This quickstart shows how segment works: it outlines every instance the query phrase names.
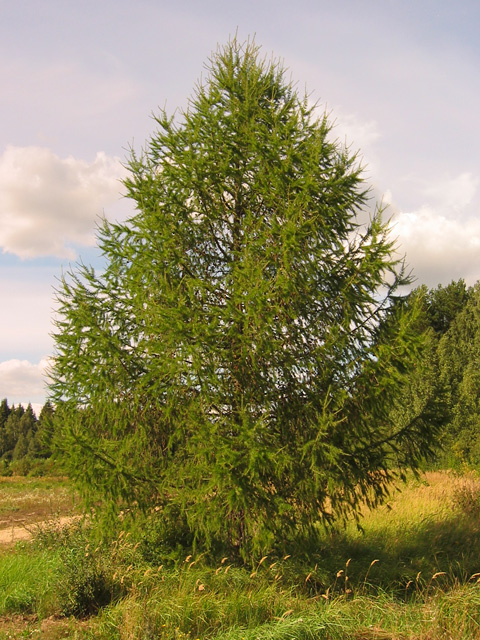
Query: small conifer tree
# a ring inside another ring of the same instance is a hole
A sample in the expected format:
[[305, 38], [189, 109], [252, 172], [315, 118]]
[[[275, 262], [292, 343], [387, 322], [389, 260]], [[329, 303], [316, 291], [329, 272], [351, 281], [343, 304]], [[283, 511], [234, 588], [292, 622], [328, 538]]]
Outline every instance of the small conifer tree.
[[358, 512], [362, 503], [376, 504], [384, 495], [390, 478], [407, 466], [415, 468], [431, 450], [434, 433], [419, 411], [399, 427], [392, 418], [406, 372], [414, 365], [419, 345], [413, 329], [414, 317], [391, 303], [399, 287], [407, 282], [378, 207], [362, 227], [369, 196], [357, 157], [334, 140], [327, 115], [320, 115], [287, 81], [279, 62], [262, 60], [255, 44], [232, 41], [211, 58], [206, 80], [198, 86], [187, 111], [172, 119], [162, 112], [156, 120], [158, 127], [141, 156], [132, 153], [126, 186], [137, 212], [124, 224], [103, 224], [98, 240], [107, 262], [102, 275], [81, 264], [63, 279], [58, 292], [61, 313], [56, 332], [56, 353], [51, 373], [51, 395], [56, 407], [57, 435], [71, 472], [88, 496], [114, 504], [158, 505], [161, 517], [182, 513], [198, 544], [207, 546], [218, 540], [243, 553], [269, 545], [296, 530]]

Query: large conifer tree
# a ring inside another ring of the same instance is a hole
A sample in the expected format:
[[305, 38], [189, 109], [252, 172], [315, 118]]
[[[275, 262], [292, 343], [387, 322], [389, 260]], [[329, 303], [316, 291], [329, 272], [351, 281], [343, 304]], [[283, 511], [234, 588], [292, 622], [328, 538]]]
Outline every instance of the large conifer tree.
[[366, 226], [360, 225], [369, 197], [357, 159], [333, 139], [330, 122], [287, 82], [280, 63], [263, 61], [255, 44], [233, 42], [213, 55], [205, 82], [198, 86], [187, 111], [172, 119], [162, 112], [157, 119], [158, 127], [141, 156], [132, 154], [126, 187], [138, 210], [126, 224], [104, 224], [98, 238], [108, 266], [101, 276], [81, 265], [64, 279], [58, 293], [61, 308], [51, 386], [61, 442], [72, 472], [87, 493], [116, 504], [121, 500], [142, 505], [158, 504], [163, 518], [180, 511], [200, 544], [219, 539], [246, 552], [298, 527], [356, 512], [364, 499], [376, 504], [396, 468], [417, 465], [430, 448], [433, 435], [420, 410], [397, 426], [391, 418], [406, 370], [414, 365], [418, 345], [413, 336], [411, 315], [392, 310], [391, 299], [406, 280], [378, 208]]

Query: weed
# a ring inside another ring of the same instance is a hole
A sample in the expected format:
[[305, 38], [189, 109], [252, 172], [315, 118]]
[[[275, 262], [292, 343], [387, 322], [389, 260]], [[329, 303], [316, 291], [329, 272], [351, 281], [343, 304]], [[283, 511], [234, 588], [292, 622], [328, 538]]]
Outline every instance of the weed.
[[462, 477], [456, 486], [452, 496], [454, 505], [466, 516], [476, 521], [480, 521], [480, 481], [476, 475], [469, 474]]

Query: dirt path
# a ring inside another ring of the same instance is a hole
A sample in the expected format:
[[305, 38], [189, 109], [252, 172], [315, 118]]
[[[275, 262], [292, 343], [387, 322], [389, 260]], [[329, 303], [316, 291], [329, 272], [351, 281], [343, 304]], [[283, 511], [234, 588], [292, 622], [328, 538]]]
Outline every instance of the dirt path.
[[49, 524], [53, 524], [60, 528], [80, 518], [82, 516], [64, 516], [53, 520], [43, 521], [28, 525], [18, 526], [14, 526], [4, 529], [0, 529], [0, 545], [10, 544], [20, 540], [28, 540], [32, 538], [35, 532], [35, 529], [39, 526]]

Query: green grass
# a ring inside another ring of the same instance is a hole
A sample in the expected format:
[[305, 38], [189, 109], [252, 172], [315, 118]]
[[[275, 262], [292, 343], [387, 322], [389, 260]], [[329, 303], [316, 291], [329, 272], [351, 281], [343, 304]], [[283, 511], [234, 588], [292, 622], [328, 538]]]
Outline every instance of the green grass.
[[15, 554], [0, 555], [0, 615], [19, 613], [31, 614], [35, 613], [42, 617], [54, 614], [56, 609], [56, 591], [61, 561], [59, 553], [52, 550], [48, 550], [33, 552], [27, 548], [18, 548]]
[[129, 533], [119, 530], [100, 544], [94, 528], [78, 524], [60, 533], [53, 528], [42, 532], [33, 543], [22, 543], [0, 555], [0, 639], [15, 630], [13, 637], [68, 637], [128, 640], [159, 638], [166, 640], [191, 640], [209, 638], [218, 640], [289, 639], [407, 639], [415, 640], [480, 639], [480, 510], [480, 481], [473, 475], [456, 476], [448, 473], [429, 473], [420, 481], [412, 480], [402, 492], [393, 492], [389, 505], [363, 515], [361, 533], [353, 523], [341, 532], [321, 532], [315, 540], [309, 539], [289, 557], [268, 556], [247, 566], [237, 566], [227, 558], [214, 560], [176, 553], [177, 560], [158, 558], [157, 541], [140, 525]]

